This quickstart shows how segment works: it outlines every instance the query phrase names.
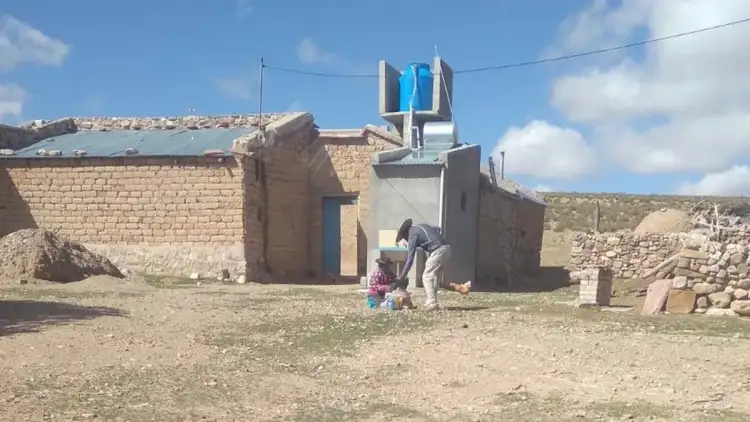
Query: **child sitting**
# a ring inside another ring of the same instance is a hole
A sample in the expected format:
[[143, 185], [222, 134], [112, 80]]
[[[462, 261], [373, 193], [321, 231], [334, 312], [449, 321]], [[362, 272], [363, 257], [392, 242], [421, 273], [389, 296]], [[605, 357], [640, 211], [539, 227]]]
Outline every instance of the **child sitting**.
[[375, 260], [377, 267], [371, 274], [369, 278], [369, 293], [374, 296], [376, 296], [381, 299], [384, 299], [387, 292], [391, 291], [391, 285], [396, 279], [396, 275], [391, 269], [392, 261], [388, 258], [380, 258]]

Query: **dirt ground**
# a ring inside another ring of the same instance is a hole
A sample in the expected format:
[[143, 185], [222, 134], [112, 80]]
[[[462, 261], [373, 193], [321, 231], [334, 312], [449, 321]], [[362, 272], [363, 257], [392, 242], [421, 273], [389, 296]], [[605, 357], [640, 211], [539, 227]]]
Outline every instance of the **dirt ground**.
[[79, 283], [64, 285], [21, 285], [0, 288], [0, 419], [11, 421], [193, 421], [621, 421], [744, 421], [750, 419], [750, 381], [745, 377], [750, 369], [750, 321], [735, 317], [683, 316], [639, 317], [637, 313], [574, 309], [561, 303], [574, 299], [575, 287], [537, 293], [475, 294], [466, 298], [447, 293], [440, 296], [446, 310], [434, 313], [369, 311], [357, 286], [329, 286], [321, 287], [201, 284], [189, 280], [149, 278], [125, 283], [99, 277]]

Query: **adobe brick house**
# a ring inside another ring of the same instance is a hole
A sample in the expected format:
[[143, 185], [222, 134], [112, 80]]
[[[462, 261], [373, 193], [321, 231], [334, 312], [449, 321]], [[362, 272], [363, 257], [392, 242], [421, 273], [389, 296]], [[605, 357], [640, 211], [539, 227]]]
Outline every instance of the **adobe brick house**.
[[[310, 153], [310, 217], [311, 221], [309, 243], [311, 273], [318, 274], [335, 273], [336, 262], [329, 262], [336, 259], [336, 250], [323, 252], [324, 236], [341, 236], [340, 251], [339, 274], [346, 276], [364, 275], [367, 268], [367, 250], [368, 240], [366, 228], [370, 220], [370, 181], [371, 157], [377, 152], [399, 148], [403, 142], [398, 134], [389, 132], [382, 128], [369, 125], [363, 129], [347, 130], [321, 130], [317, 141], [312, 145]], [[340, 207], [340, 232], [326, 223], [330, 221], [323, 217], [324, 208], [331, 207]]]
[[[309, 229], [309, 218], [304, 206], [309, 200], [307, 167], [310, 143], [318, 137], [311, 114], [297, 114], [264, 116], [265, 141], [256, 129], [257, 116], [150, 118], [82, 118], [64, 119], [47, 124], [33, 124], [25, 128], [0, 128], [0, 234], [0, 236], [22, 228], [37, 227], [55, 230], [108, 256], [121, 266], [140, 271], [185, 274], [196, 272], [215, 274], [227, 268], [234, 276], [247, 273], [249, 277], [260, 278], [265, 269], [281, 276], [299, 276], [309, 271], [306, 245]], [[48, 155], [39, 155], [39, 149], [46, 150]]]
[[[209, 276], [227, 268], [234, 277], [245, 273], [251, 281], [267, 279], [267, 272], [277, 280], [333, 275], [356, 276], [365, 274], [367, 266], [372, 157], [375, 153], [404, 147], [400, 135], [372, 125], [358, 130], [318, 130], [310, 113], [263, 116], [264, 136], [257, 130], [258, 116], [146, 118], [69, 118], [48, 123], [37, 122], [22, 128], [0, 126], [0, 236], [22, 228], [37, 227], [55, 230], [108, 256], [119, 265], [136, 271], [185, 275], [196, 272]], [[518, 194], [484, 185], [482, 190], [479, 245], [488, 245], [494, 253], [479, 256], [477, 275], [491, 279], [508, 270], [496, 252], [508, 238], [508, 204], [514, 204], [516, 225], [525, 227], [526, 243], [516, 265], [532, 270], [538, 266], [544, 209], [520, 201]], [[323, 248], [332, 240], [338, 241], [338, 248]], [[41, 148], [48, 155], [38, 155]]]

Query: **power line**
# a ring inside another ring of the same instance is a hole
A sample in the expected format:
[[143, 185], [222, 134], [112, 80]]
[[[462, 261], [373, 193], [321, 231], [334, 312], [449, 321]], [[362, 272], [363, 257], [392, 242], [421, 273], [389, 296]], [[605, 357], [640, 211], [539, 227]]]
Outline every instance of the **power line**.
[[[454, 71], [454, 74], [462, 74], [475, 73], [542, 64], [572, 59], [596, 55], [655, 43], [711, 31], [750, 22], [750, 18], [745, 18], [740, 20], [667, 36], [655, 38], [613, 47], [579, 53], [544, 59], [476, 68], [467, 69]], [[303, 75], [334, 78], [379, 78], [378, 74], [354, 74], [313, 72], [287, 68], [265, 65], [265, 68], [281, 72]]]
[[353, 74], [333, 73], [313, 72], [294, 69], [274, 66], [268, 65], [263, 66], [267, 69], [278, 71], [286, 73], [290, 73], [303, 75], [324, 77], [337, 78], [378, 78], [380, 75], [368, 74]]
[[660, 42], [714, 30], [723, 28], [739, 24], [750, 22], [750, 17], [740, 20], [714, 26], [691, 31], [632, 43], [603, 49], [545, 59], [502, 65], [456, 71], [455, 74], [475, 73], [479, 72], [534, 65], [571, 59], [595, 55]]

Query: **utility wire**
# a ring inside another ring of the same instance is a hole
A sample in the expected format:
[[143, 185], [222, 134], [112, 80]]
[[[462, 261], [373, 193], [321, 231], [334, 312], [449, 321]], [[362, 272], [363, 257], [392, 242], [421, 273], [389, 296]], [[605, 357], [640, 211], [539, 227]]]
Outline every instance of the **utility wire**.
[[288, 73], [303, 75], [324, 77], [337, 78], [378, 78], [380, 75], [368, 74], [353, 74], [333, 73], [313, 72], [294, 69], [274, 66], [268, 65], [264, 65], [264, 68], [281, 72]]
[[473, 73], [493, 70], [497, 70], [515, 67], [520, 67], [540, 64], [565, 60], [595, 55], [660, 42], [714, 30], [744, 23], [750, 22], [750, 17], [745, 19], [682, 33], [656, 38], [646, 40], [623, 45], [580, 53], [538, 60], [502, 65], [456, 71], [455, 74]]
[[[645, 45], [669, 40], [715, 30], [736, 25], [750, 22], [750, 18], [743, 19], [686, 32], [641, 41], [608, 48], [550, 58], [531, 61], [522, 62], [468, 69], [454, 71], [454, 74], [462, 74], [475, 73], [519, 67], [523, 67], [578, 58], [596, 55]], [[313, 76], [336, 78], [379, 78], [378, 74], [353, 74], [312, 72], [295, 69], [264, 65], [268, 69], [288, 73]]]

